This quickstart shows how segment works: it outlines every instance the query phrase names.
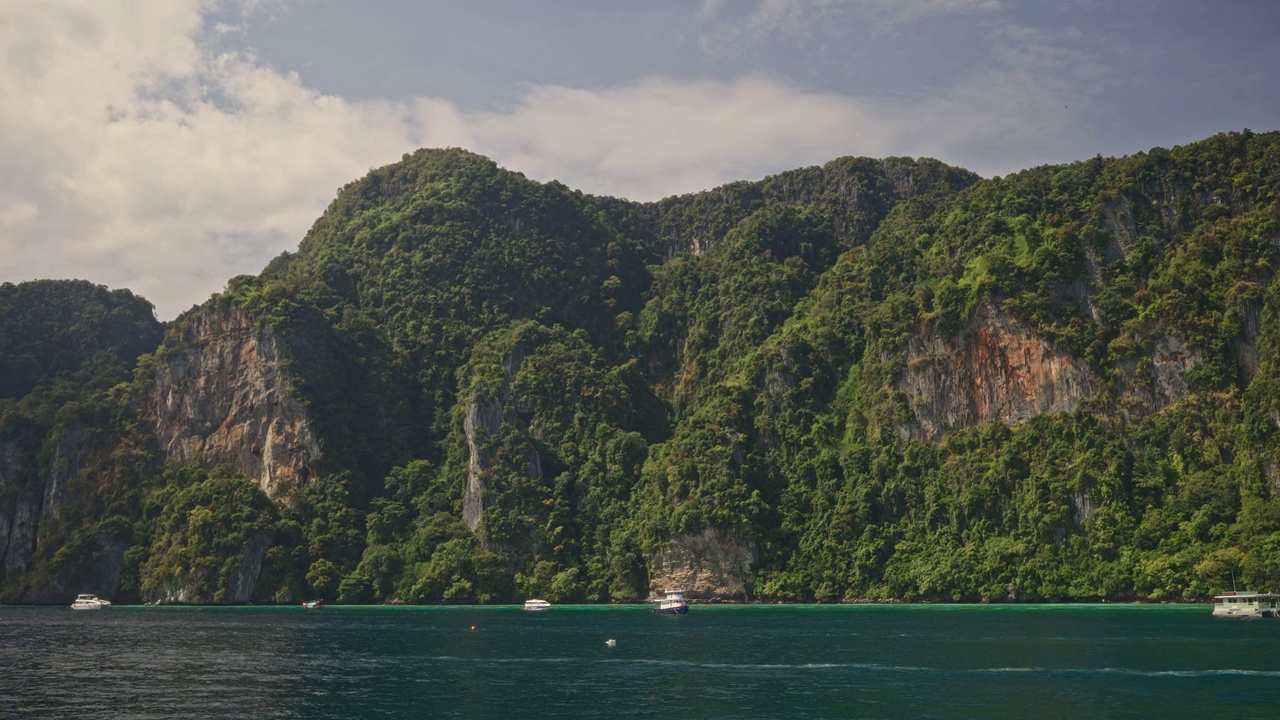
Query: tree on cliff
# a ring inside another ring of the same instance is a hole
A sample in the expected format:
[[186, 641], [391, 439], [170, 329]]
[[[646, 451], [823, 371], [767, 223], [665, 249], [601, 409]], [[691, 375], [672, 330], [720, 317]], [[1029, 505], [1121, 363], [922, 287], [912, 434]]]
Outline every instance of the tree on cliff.
[[[344, 187], [298, 248], [177, 322], [157, 356], [185, 352], [175, 338], [194, 317], [238, 307], [290, 349], [288, 391], [303, 401], [323, 449], [314, 477], [267, 510], [240, 481], [218, 477], [251, 512], [228, 515], [230, 547], [199, 539], [215, 515], [175, 515], [183, 471], [135, 462], [133, 498], [172, 498], [114, 506], [132, 544], [124, 574], [239, 558], [254, 527], [273, 537], [253, 600], [281, 600], [304, 592], [350, 602], [496, 602], [534, 594], [562, 601], [636, 600], [662, 581], [674, 557], [694, 557], [711, 580], [688, 590], [797, 601], [873, 598], [1005, 600], [1201, 597], [1228, 586], [1232, 574], [1258, 589], [1280, 585], [1279, 367], [1274, 278], [1280, 265], [1280, 134], [1223, 134], [1189, 146], [1029, 170], [989, 181], [930, 160], [852, 158], [649, 204], [587, 196], [556, 183], [538, 184], [463, 150], [420, 151]], [[67, 371], [56, 353], [28, 337], [0, 353], [35, 378]], [[86, 554], [56, 558], [56, 547], [21, 577], [43, 583]], [[147, 358], [131, 387], [115, 391], [117, 436], [130, 393], [146, 384]], [[46, 434], [7, 435], [33, 458]], [[747, 578], [734, 579], [718, 557], [749, 566]], [[88, 526], [108, 516], [102, 509], [73, 514]], [[81, 392], [68, 378], [62, 403]], [[718, 541], [724, 553], [691, 550]]]

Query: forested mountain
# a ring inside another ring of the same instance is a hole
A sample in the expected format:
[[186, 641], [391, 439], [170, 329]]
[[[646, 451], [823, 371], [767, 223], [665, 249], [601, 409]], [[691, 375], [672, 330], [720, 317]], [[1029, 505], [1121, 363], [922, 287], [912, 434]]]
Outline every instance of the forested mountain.
[[464, 150], [421, 150], [344, 187], [298, 247], [160, 330], [141, 299], [78, 282], [0, 285], [0, 600], [57, 603], [80, 591], [131, 602], [290, 602], [315, 595], [342, 602], [634, 601], [676, 584], [695, 597], [781, 601], [1197, 599], [1237, 583], [1261, 590], [1280, 586], [1280, 375], [1274, 278], [1280, 263], [1280, 134], [1243, 131], [1168, 150], [1033, 169], [992, 180], [930, 160], [852, 158], [647, 204], [581, 194], [555, 182], [539, 184]]

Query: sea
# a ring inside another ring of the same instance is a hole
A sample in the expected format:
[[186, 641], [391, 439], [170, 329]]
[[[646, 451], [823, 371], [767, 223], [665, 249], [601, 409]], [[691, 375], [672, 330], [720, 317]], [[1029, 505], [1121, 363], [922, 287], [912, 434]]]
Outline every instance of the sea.
[[685, 617], [656, 616], [645, 605], [560, 606], [529, 613], [518, 607], [233, 607], [115, 607], [100, 611], [0, 606], [0, 718], [150, 719], [201, 718], [494, 718], [664, 718], [1109, 718], [1280, 718], [1280, 620], [1213, 619], [1208, 605], [694, 605]]

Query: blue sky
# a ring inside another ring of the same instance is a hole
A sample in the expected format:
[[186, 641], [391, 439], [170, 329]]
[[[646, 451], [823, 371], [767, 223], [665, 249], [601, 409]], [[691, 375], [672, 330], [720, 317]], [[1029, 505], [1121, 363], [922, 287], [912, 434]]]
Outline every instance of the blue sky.
[[292, 250], [340, 186], [421, 146], [463, 146], [538, 180], [558, 179], [584, 191], [647, 200], [851, 155], [931, 156], [990, 177], [1037, 165], [1169, 147], [1233, 129], [1274, 130], [1280, 117], [1279, 2], [1162, 0], [1022, 2], [1010, 0], [707, 0], [692, 2], [440, 2], [308, 0], [0, 0], [0, 148], [11, 171], [0, 177], [0, 281], [74, 277], [134, 290], [154, 302], [165, 320], [216, 293], [236, 274], [254, 273], [281, 251]]

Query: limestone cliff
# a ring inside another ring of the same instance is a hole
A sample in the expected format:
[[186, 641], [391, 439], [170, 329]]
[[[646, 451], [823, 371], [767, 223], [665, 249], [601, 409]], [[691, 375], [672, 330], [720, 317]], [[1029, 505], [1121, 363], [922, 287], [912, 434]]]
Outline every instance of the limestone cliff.
[[281, 497], [308, 480], [321, 450], [305, 404], [291, 392], [293, 379], [287, 367], [289, 349], [281, 337], [253, 321], [237, 306], [225, 310], [209, 309], [193, 321], [177, 339], [171, 338], [158, 355], [154, 385], [144, 403], [160, 447], [169, 458], [186, 463], [229, 464], [242, 474], [255, 480], [269, 497]]
[[[67, 505], [83, 502], [88, 491], [83, 472], [93, 450], [87, 426], [75, 425], [60, 433], [49, 445], [51, 449], [48, 465], [42, 471], [31, 458], [25, 464], [15, 443], [0, 443], [0, 578], [17, 576], [31, 569], [35, 558], [52, 554], [60, 546], [42, 547], [41, 542], [59, 542], [63, 537], [46, 532], [45, 528], [55, 526]], [[96, 539], [85, 560], [74, 567], [60, 568], [49, 585], [25, 587], [20, 598], [27, 602], [66, 602], [77, 592], [94, 592], [109, 598], [119, 584], [125, 546], [117, 538], [105, 536]]]
[[473, 393], [466, 404], [464, 416], [464, 425], [468, 454], [468, 461], [463, 510], [463, 520], [473, 532], [479, 524], [485, 504], [483, 475], [492, 462], [492, 454], [487, 445], [488, 440], [499, 435], [502, 422], [502, 406], [495, 398], [480, 398], [478, 393]]
[[[906, 367], [897, 386], [907, 397], [913, 419], [897, 430], [901, 435], [933, 443], [948, 431], [991, 422], [1018, 424], [1039, 414], [1071, 412], [1083, 401], [1098, 396], [1109, 389], [1120, 413], [1129, 416], [1159, 411], [1180, 401], [1190, 392], [1184, 376], [1203, 362], [1202, 353], [1174, 334], [1163, 334], [1152, 340], [1149, 352], [1116, 364], [1116, 384], [1106, 388], [1084, 361], [1043, 338], [1031, 326], [991, 306], [985, 306], [956, 337], [945, 338], [923, 330], [909, 341]], [[1257, 349], [1252, 342], [1241, 342], [1237, 354], [1243, 375], [1257, 372]]]
[[681, 589], [690, 599], [715, 599], [740, 600], [750, 596], [753, 577], [751, 567], [756, 559], [756, 550], [753, 544], [738, 535], [708, 528], [697, 534], [678, 536], [670, 540], [667, 545], [651, 557], [649, 563], [650, 595], [659, 598], [666, 589]]
[[129, 540], [109, 531], [101, 532], [84, 546], [75, 549], [80, 556], [79, 562], [56, 565], [46, 583], [25, 585], [16, 599], [20, 603], [62, 605], [70, 602], [78, 593], [92, 593], [107, 599], [115, 599], [120, 588], [125, 565], [125, 553], [130, 545]]
[[[463, 510], [463, 520], [472, 531], [477, 529], [484, 509], [490, 505], [486, 497], [485, 475], [495, 462], [494, 445], [502, 442], [504, 422], [524, 426], [521, 416], [528, 418], [533, 409], [512, 396], [511, 385], [523, 360], [531, 349], [530, 343], [525, 342], [518, 345], [503, 359], [500, 378], [472, 391], [464, 408], [464, 433], [467, 447], [468, 461]], [[541, 458], [535, 450], [528, 448], [523, 451], [523, 463], [530, 478], [542, 478]]]
[[19, 448], [15, 442], [0, 443], [0, 579], [23, 572], [26, 567], [34, 550], [40, 509], [40, 494], [21, 478], [23, 468], [19, 456]]
[[275, 537], [269, 532], [259, 532], [252, 535], [238, 557], [233, 558], [231, 569], [222, 569], [223, 578], [217, 577], [218, 573], [214, 568], [192, 569], [160, 579], [143, 580], [148, 588], [142, 598], [148, 604], [244, 604], [250, 602], [257, 586], [264, 558]]
[[988, 305], [954, 338], [944, 338], [932, 333], [920, 333], [909, 342], [906, 368], [898, 387], [906, 394], [914, 419], [899, 431], [926, 442], [937, 441], [946, 431], [986, 423], [1017, 424], [1038, 414], [1067, 412], [1098, 392], [1098, 384], [1085, 363], [1052, 345], [1025, 323]]

